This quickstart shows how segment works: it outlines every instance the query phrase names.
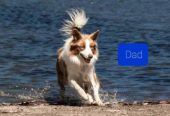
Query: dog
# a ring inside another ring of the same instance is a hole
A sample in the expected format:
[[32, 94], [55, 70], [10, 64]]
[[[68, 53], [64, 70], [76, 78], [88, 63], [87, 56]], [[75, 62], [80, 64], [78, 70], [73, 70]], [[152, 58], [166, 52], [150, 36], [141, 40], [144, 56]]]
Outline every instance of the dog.
[[87, 23], [89, 18], [86, 15], [85, 11], [81, 9], [72, 9], [66, 13], [70, 16], [70, 20], [65, 20], [62, 28], [60, 29], [67, 38], [63, 47], [58, 49], [57, 54], [57, 59], [56, 68], [58, 76], [58, 83], [60, 88], [60, 92], [61, 96], [64, 96], [65, 88], [66, 84], [76, 90], [80, 97], [87, 101], [90, 104], [96, 104], [101, 106], [103, 103], [99, 95], [100, 82], [99, 81], [96, 74], [95, 69], [95, 64], [98, 59], [99, 53], [97, 42], [98, 34], [99, 34], [99, 30], [96, 31], [90, 34], [83, 34], [81, 31], [82, 27]]

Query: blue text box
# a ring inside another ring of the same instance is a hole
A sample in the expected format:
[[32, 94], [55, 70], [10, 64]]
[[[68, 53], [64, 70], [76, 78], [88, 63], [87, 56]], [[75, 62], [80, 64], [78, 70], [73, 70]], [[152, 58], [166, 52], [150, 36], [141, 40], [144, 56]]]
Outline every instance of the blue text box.
[[119, 43], [118, 52], [118, 64], [122, 66], [143, 66], [148, 64], [148, 45], [143, 43], [121, 43], [120, 45]]

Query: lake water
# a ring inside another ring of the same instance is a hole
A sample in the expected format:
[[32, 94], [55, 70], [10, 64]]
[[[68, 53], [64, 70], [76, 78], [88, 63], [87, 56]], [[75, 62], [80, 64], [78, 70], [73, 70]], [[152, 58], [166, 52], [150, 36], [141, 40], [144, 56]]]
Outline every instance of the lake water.
[[[170, 98], [170, 6], [170, 0], [109, 0], [105, 1], [97, 0], [85, 0], [87, 1], [74, 0], [70, 1], [66, 0], [1, 0], [0, 3], [0, 103], [10, 103], [31, 100], [40, 100], [44, 101], [47, 99], [56, 99], [58, 95], [58, 90], [55, 67], [56, 59], [56, 50], [63, 45], [65, 39], [58, 30], [62, 25], [63, 19], [68, 18], [67, 14], [64, 12], [72, 8], [83, 8], [87, 13], [90, 18], [88, 24], [84, 27], [83, 32], [90, 33], [100, 28], [100, 36], [98, 40], [100, 55], [99, 60], [96, 65], [96, 71], [102, 83], [102, 95], [116, 96], [119, 101], [169, 100]], [[122, 42], [132, 43], [139, 42], [146, 42], [149, 46], [149, 63], [147, 66], [137, 67], [124, 67], [118, 65], [117, 52], [118, 44]], [[108, 97], [108, 100], [112, 101], [112, 97]]]

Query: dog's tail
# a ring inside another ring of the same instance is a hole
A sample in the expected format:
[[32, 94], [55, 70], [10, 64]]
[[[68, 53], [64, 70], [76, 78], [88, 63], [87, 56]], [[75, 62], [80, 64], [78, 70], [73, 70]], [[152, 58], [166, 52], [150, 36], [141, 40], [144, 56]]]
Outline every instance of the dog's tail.
[[71, 36], [72, 36], [72, 33], [73, 29], [78, 29], [80, 31], [81, 28], [87, 23], [88, 19], [88, 17], [86, 17], [85, 11], [81, 9], [71, 9], [71, 10], [67, 12], [70, 17], [70, 20], [65, 20], [64, 23], [63, 27], [59, 30], [65, 33], [64, 34], [64, 35]]

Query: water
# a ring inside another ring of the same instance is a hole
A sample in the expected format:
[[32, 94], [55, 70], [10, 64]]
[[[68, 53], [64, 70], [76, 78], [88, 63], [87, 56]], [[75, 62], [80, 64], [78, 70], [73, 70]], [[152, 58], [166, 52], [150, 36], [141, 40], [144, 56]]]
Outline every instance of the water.
[[[170, 17], [170, 1], [166, 0], [156, 0], [152, 1], [146, 0], [108, 0], [104, 2], [100, 0], [90, 0], [82, 1], [76, 0], [68, 2], [67, 0], [6, 0], [1, 0], [0, 3], [0, 103], [8, 102], [7, 103], [19, 102], [25, 100], [39, 100], [44, 101], [50, 99], [57, 99], [58, 95], [58, 90], [55, 67], [56, 59], [56, 49], [62, 46], [65, 38], [60, 34], [58, 30], [62, 25], [63, 19], [68, 18], [65, 11], [71, 8], [81, 8], [85, 9], [90, 19], [88, 23], [83, 30], [83, 32], [90, 33], [100, 28], [100, 37], [98, 41], [100, 52], [100, 58], [96, 65], [97, 74], [102, 82], [102, 94], [108, 101], [112, 101], [112, 98], [121, 101], [133, 101], [156, 100], [170, 100], [170, 39], [170, 23], [169, 25]], [[146, 42], [149, 46], [149, 65], [142, 67], [123, 67], [118, 65], [117, 60], [117, 48], [119, 43], [126, 42], [130, 43], [139, 42]], [[115, 96], [116, 92], [116, 98], [110, 97]]]

